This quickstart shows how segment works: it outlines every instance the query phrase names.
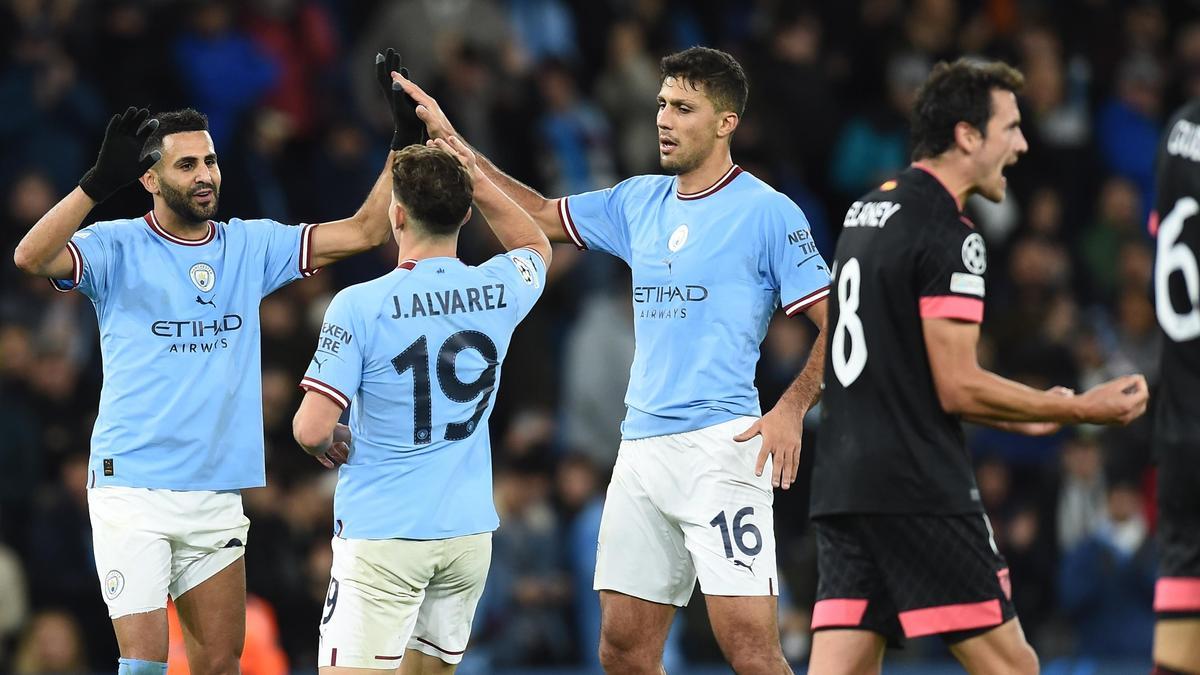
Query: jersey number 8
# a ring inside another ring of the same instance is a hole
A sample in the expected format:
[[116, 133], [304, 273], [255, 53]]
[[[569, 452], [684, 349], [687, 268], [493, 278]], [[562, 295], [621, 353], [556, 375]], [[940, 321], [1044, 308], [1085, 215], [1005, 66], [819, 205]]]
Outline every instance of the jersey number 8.
[[[863, 325], [858, 315], [861, 280], [860, 265], [856, 258], [851, 257], [841, 267], [837, 280], [838, 306], [839, 315], [832, 337], [832, 364], [836, 376], [843, 387], [849, 387], [860, 375], [865, 366], [868, 355]], [[848, 338], [850, 342], [849, 350], [845, 347]]]
[[[1157, 258], [1155, 270], [1156, 315], [1165, 333], [1175, 342], [1183, 342], [1200, 337], [1200, 271], [1195, 254], [1185, 243], [1177, 241], [1182, 234], [1185, 221], [1200, 212], [1200, 205], [1194, 197], [1185, 197], [1178, 200], [1168, 215], [1162, 220], [1157, 237]], [[1169, 278], [1176, 270], [1182, 274], [1190, 307], [1186, 313], [1177, 312], [1171, 301], [1169, 289]]]
[[[482, 332], [466, 330], [455, 333], [446, 339], [437, 353], [436, 375], [439, 385], [446, 397], [456, 402], [465, 403], [479, 397], [473, 415], [466, 421], [448, 423], [444, 438], [448, 441], [464, 440], [473, 433], [486, 410], [495, 387], [498, 353], [494, 342]], [[429, 354], [427, 337], [421, 336], [391, 361], [397, 373], [401, 375], [409, 369], [413, 370], [414, 445], [429, 444], [432, 440], [432, 409]], [[457, 354], [467, 349], [474, 349], [482, 355], [487, 365], [476, 380], [468, 382], [460, 381], [456, 369]]]

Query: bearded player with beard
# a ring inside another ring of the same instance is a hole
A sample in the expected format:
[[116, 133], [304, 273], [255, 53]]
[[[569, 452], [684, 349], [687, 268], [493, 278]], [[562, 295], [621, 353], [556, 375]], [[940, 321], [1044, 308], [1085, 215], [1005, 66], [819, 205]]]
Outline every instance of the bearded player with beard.
[[[264, 296], [337, 260], [380, 245], [389, 237], [390, 171], [383, 170], [362, 207], [348, 219], [293, 227], [264, 219], [215, 222], [222, 175], [205, 116], [191, 108], [150, 118], [148, 110], [131, 108], [110, 120], [97, 162], [74, 189], [39, 220], [18, 246], [13, 259], [27, 273], [49, 277], [58, 291], [80, 290], [95, 304], [99, 324], [104, 380], [91, 445], [88, 495], [97, 570], [120, 649], [119, 674], [158, 675], [166, 671], [168, 640], [165, 605], [168, 594], [176, 601], [192, 673], [237, 673], [245, 626], [245, 551], [249, 522], [243, 512], [239, 490], [265, 485], [261, 390], [259, 304]], [[101, 222], [77, 230], [94, 206], [136, 179], [153, 198], [153, 210], [138, 218]], [[345, 457], [319, 457], [328, 468]]]

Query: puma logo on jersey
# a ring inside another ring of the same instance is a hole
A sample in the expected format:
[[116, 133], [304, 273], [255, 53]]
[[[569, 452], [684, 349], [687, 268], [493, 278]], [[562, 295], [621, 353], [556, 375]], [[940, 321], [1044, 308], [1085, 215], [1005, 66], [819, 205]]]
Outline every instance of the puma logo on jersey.
[[312, 360], [317, 366], [319, 373], [324, 365], [328, 360], [327, 358], [324, 362], [318, 359], [314, 356]]
[[198, 294], [195, 299], [198, 304], [205, 305], [209, 305], [215, 307], [215, 303], [211, 299], [206, 301], [201, 298]]
[[876, 227], [881, 228], [885, 226], [887, 221], [901, 209], [901, 204], [890, 201], [871, 202], [855, 201], [847, 212], [844, 221], [844, 227]]
[[733, 559], [732, 561], [735, 567], [741, 567], [745, 568], [750, 571], [752, 575], [754, 574], [753, 567], [756, 559], [752, 559], [749, 563], [737, 559]]

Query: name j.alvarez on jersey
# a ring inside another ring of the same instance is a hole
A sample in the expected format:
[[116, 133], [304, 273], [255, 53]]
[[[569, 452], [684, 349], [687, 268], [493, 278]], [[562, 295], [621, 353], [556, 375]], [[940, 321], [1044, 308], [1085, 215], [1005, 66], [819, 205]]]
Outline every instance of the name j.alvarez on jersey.
[[390, 318], [395, 319], [449, 315], [472, 312], [493, 310], [508, 307], [505, 298], [505, 286], [501, 284], [488, 284], [483, 286], [437, 291], [413, 292], [409, 299], [393, 294], [394, 312]]

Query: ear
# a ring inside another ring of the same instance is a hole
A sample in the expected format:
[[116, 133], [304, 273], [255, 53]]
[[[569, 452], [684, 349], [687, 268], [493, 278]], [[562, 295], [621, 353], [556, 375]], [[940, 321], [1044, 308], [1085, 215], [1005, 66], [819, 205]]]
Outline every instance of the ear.
[[158, 177], [152, 170], [148, 170], [138, 178], [138, 180], [147, 192], [153, 195], [159, 194], [160, 192]]
[[403, 232], [406, 224], [406, 211], [400, 202], [393, 200], [392, 209], [392, 228], [398, 232]]
[[730, 112], [720, 113], [721, 117], [718, 123], [717, 134], [717, 138], [725, 138], [731, 136], [740, 122], [740, 118], [736, 113], [729, 111]]
[[460, 226], [464, 225], [471, 220], [473, 213], [472, 207], [469, 206]]
[[969, 155], [975, 153], [983, 142], [983, 137], [980, 131], [975, 127], [965, 122], [960, 121], [956, 124], [954, 129], [955, 143], [960, 150]]

